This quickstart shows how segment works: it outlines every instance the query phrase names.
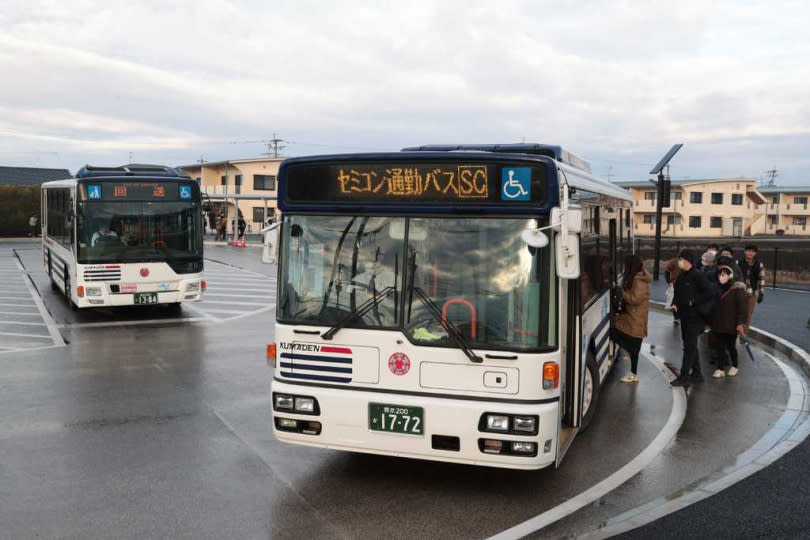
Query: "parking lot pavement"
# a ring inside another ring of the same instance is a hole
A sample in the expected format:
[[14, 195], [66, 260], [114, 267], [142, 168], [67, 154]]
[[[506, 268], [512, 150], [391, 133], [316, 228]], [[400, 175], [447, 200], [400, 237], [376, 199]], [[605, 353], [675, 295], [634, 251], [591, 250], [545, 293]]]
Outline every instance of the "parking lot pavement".
[[0, 250], [0, 354], [13, 353], [24, 350], [65, 345], [56, 329], [54, 323], [43, 306], [35, 290], [19, 260], [12, 249]]
[[276, 278], [254, 272], [241, 269], [218, 262], [207, 260], [203, 278], [207, 284], [207, 289], [201, 302], [185, 305], [191, 310], [211, 319], [219, 321], [228, 321], [271, 310], [275, 307], [276, 299]]

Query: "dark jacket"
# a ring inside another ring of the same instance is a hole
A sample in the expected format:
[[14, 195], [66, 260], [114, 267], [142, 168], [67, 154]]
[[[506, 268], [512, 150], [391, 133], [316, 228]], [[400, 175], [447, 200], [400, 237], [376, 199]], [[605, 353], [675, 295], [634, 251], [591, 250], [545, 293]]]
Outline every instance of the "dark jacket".
[[742, 275], [741, 279], [745, 282], [747, 287], [751, 289], [753, 294], [759, 289], [762, 276], [762, 263], [755, 257], [750, 265], [744, 257], [739, 262], [739, 267]]
[[699, 316], [698, 307], [713, 300], [714, 296], [714, 289], [713, 285], [709, 283], [704, 273], [693, 266], [689, 271], [682, 271], [675, 282], [673, 303], [681, 317]]
[[622, 288], [624, 310], [617, 315], [616, 324], [616, 328], [623, 333], [629, 336], [637, 338], [643, 338], [647, 336], [648, 330], [648, 317], [650, 294], [650, 284], [652, 280], [652, 276], [644, 270], [636, 275], [633, 281], [632, 287], [628, 290]]
[[725, 334], [735, 334], [738, 325], [744, 325], [747, 323], [748, 311], [745, 288], [746, 287], [744, 283], [738, 281], [733, 283], [729, 282], [725, 286], [721, 285], [718, 291], [717, 303], [714, 309], [711, 324], [711, 328], [713, 332]]

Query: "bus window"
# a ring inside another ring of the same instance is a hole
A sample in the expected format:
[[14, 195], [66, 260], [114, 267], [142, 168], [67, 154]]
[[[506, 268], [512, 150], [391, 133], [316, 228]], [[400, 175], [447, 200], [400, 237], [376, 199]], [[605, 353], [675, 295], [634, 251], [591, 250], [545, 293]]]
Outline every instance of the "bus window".
[[472, 346], [529, 350], [555, 346], [555, 337], [548, 329], [551, 320], [555, 320], [554, 308], [549, 299], [553, 294], [549, 281], [551, 249], [530, 249], [520, 238], [520, 234], [527, 226], [527, 219], [483, 219], [479, 218], [441, 219], [414, 218], [410, 220], [410, 229], [431, 231], [429, 235], [409, 236], [407, 269], [409, 273], [406, 288], [418, 288], [434, 304], [435, 310], [405, 291], [405, 331], [412, 341], [425, 345], [453, 345], [452, 341], [436, 316], [437, 310], [459, 329]]

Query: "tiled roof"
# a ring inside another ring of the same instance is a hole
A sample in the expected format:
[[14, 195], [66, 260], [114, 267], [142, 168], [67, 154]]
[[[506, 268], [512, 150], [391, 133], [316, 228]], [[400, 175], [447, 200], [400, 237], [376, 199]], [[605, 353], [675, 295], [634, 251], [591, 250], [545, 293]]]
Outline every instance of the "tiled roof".
[[810, 186], [776, 186], [774, 187], [758, 187], [759, 191], [764, 194], [777, 193], [810, 193]]
[[[746, 178], [723, 178], [721, 179], [684, 179], [672, 180], [671, 183], [673, 186], [677, 186], [694, 184], [718, 182], [756, 182], [756, 179]], [[622, 187], [629, 188], [633, 187], [637, 188], [641, 188], [645, 187], [654, 188], [655, 184], [649, 181], [615, 181], [613, 183]]]
[[45, 182], [55, 180], [63, 180], [71, 177], [69, 170], [65, 169], [34, 168], [22, 167], [10, 167], [0, 166], [0, 185], [7, 186], [38, 186]]

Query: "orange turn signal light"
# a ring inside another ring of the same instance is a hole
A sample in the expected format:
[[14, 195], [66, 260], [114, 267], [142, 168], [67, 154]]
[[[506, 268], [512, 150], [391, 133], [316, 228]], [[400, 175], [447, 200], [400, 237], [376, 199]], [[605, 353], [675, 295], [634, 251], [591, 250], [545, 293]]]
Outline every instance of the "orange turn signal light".
[[77, 294], [78, 297], [83, 298], [85, 294], [85, 291], [83, 286], [78, 286], [76, 290]]
[[543, 366], [543, 389], [553, 389], [559, 387], [559, 365], [555, 362], [546, 362]]
[[277, 351], [276, 350], [276, 346], [275, 342], [267, 345], [267, 359], [270, 360], [275, 360]]

